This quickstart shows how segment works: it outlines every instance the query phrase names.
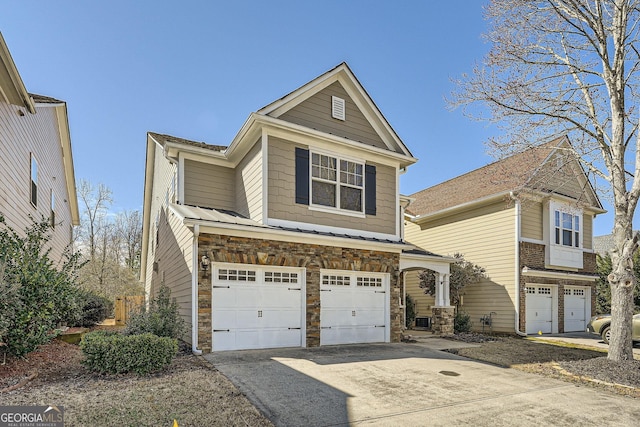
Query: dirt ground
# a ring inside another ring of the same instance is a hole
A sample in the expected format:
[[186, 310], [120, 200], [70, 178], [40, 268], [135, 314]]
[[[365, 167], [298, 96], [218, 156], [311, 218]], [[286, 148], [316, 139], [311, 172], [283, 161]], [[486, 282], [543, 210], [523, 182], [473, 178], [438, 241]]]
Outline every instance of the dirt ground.
[[[81, 365], [82, 353], [78, 346], [55, 340], [20, 360], [9, 359], [5, 366], [0, 366], [0, 400], [3, 405], [57, 405], [65, 407], [65, 426], [112, 426], [116, 425], [155, 426], [171, 426], [176, 419], [179, 426], [268, 426], [272, 425], [226, 378], [200, 357], [183, 352], [177, 356], [168, 370], [152, 375], [142, 377], [135, 375], [100, 375], [92, 373]], [[6, 392], [1, 391], [16, 385], [33, 375], [37, 373], [37, 377], [15, 390]]]
[[[143, 377], [135, 375], [100, 375], [92, 373], [81, 365], [82, 353], [78, 346], [56, 340], [21, 359], [8, 359], [6, 364], [0, 367], [0, 400], [3, 405], [58, 405], [64, 407], [66, 426], [124, 425], [151, 426], [172, 425], [175, 418], [181, 426], [267, 426], [272, 425], [225, 377], [203, 359], [190, 354], [185, 348], [166, 371]], [[610, 390], [619, 393], [640, 398], [640, 361], [633, 361], [620, 365], [609, 362], [605, 353], [591, 349], [554, 345], [533, 340], [514, 337], [489, 337], [470, 334], [456, 339], [478, 343], [479, 347], [459, 349], [450, 351], [468, 358]]]

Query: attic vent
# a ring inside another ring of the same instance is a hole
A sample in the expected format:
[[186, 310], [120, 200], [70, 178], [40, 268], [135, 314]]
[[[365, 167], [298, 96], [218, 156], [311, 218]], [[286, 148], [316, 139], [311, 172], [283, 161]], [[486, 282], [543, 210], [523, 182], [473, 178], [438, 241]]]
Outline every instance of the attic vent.
[[343, 120], [344, 122], [345, 118], [345, 100], [341, 98], [334, 96], [332, 96], [332, 117], [336, 119]]

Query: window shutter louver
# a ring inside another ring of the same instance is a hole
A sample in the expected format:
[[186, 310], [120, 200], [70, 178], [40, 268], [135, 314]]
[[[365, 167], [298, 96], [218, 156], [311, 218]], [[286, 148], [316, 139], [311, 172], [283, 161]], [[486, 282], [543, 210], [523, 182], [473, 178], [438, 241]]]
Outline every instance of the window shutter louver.
[[309, 205], [309, 151], [301, 148], [296, 147], [295, 152], [295, 172], [296, 180], [295, 187], [296, 195], [295, 199], [296, 203]]
[[370, 215], [376, 215], [376, 167], [372, 165], [365, 165], [365, 214]]

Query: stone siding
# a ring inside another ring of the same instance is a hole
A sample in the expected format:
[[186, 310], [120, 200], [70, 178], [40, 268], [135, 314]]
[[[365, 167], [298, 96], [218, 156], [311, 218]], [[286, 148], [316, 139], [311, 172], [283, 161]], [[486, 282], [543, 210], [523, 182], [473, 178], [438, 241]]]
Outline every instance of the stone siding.
[[[307, 244], [208, 234], [200, 234], [198, 241], [198, 260], [205, 254], [214, 262], [235, 263], [288, 267], [302, 267], [306, 269], [306, 346], [311, 347], [320, 346], [320, 269], [329, 269], [384, 273], [390, 273], [390, 341], [400, 342], [403, 316], [399, 306], [400, 292], [399, 267], [399, 254], [395, 253]], [[198, 276], [198, 322], [199, 348], [206, 352], [210, 352], [212, 348], [211, 299], [211, 273], [200, 270]]]

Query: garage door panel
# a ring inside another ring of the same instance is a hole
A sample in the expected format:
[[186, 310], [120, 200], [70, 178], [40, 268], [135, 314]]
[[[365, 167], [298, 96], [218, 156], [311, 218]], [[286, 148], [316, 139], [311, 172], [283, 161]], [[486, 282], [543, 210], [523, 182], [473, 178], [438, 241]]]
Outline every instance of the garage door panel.
[[525, 309], [526, 315], [526, 333], [530, 334], [535, 333], [550, 333], [554, 332], [554, 326], [553, 322], [554, 314], [553, 306], [554, 302], [553, 291], [551, 287], [543, 285], [539, 286], [531, 285], [527, 285], [526, 294], [526, 305]]
[[337, 280], [323, 278], [321, 288], [321, 345], [374, 342], [384, 342], [387, 338], [388, 321], [387, 316], [387, 295], [385, 291], [388, 284], [383, 275], [365, 274], [353, 272], [338, 272], [327, 275]]
[[565, 332], [584, 331], [588, 322], [587, 309], [588, 300], [586, 299], [589, 292], [588, 288], [575, 288], [570, 287], [565, 288], [564, 301], [564, 328]]
[[[283, 269], [273, 270], [239, 265], [234, 267], [215, 269], [214, 280], [212, 288], [212, 319], [213, 351], [301, 346], [303, 344], [303, 318], [302, 283], [278, 283], [285, 278], [289, 281], [294, 277], [303, 277], [303, 269]], [[251, 271], [251, 280], [232, 280], [233, 277], [240, 277], [240, 272], [233, 276], [233, 272]]]

